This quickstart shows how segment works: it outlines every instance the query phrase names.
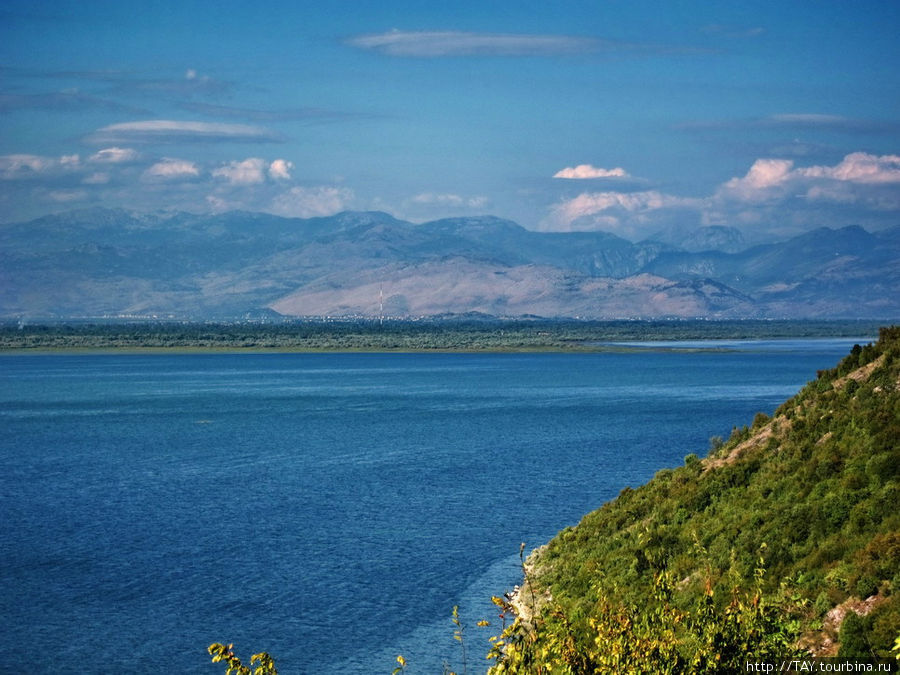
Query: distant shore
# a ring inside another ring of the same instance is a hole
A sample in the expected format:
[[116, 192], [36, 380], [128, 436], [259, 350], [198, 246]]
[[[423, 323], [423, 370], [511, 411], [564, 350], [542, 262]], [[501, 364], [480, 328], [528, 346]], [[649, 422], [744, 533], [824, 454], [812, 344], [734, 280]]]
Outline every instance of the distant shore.
[[632, 351], [633, 347], [614, 344], [618, 342], [728, 339], [733, 340], [877, 336], [878, 327], [890, 321], [866, 320], [804, 321], [776, 320], [632, 320], [592, 321], [558, 320], [437, 319], [412, 321], [288, 321], [276, 323], [109, 322], [72, 321], [0, 324], [0, 353], [90, 353], [105, 352], [128, 353], [283, 353], [354, 352], [390, 353], [419, 352], [479, 353]]

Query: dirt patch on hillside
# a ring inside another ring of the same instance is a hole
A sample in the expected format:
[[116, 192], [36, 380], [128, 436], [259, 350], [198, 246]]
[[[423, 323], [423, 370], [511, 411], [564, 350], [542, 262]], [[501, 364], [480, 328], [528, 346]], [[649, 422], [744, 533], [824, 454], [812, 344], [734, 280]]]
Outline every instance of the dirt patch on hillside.
[[800, 640], [800, 646], [816, 657], [836, 657], [839, 647], [838, 638], [842, 624], [848, 614], [852, 612], [860, 616], [866, 616], [873, 611], [887, 599], [879, 595], [874, 595], [864, 600], [852, 597], [830, 610], [824, 617], [822, 629], [808, 633]]

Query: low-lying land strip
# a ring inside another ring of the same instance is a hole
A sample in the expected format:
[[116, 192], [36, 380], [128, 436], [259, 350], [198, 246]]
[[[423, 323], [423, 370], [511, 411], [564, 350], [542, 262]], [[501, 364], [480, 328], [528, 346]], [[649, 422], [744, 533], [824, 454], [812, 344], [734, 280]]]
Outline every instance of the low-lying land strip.
[[620, 341], [839, 337], [875, 336], [879, 323], [870, 321], [709, 321], [703, 320], [641, 321], [506, 320], [454, 318], [443, 320], [405, 321], [289, 321], [274, 323], [93, 322], [15, 323], [0, 324], [0, 350], [209, 350], [256, 351], [595, 351], [613, 348], [608, 344]]

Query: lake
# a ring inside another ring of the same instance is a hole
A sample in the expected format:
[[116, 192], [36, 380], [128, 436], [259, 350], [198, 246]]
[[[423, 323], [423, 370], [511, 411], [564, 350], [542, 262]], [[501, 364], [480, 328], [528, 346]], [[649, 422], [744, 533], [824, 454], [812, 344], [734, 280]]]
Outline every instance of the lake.
[[823, 368], [832, 367], [860, 339], [690, 343], [688, 351], [631, 343], [624, 352], [577, 354], [58, 354], [0, 356], [0, 672], [110, 672], [223, 673], [204, 651], [212, 641], [232, 642], [245, 663], [252, 652], [268, 650], [282, 673], [351, 674], [390, 673], [402, 652], [410, 663], [409, 673], [440, 673], [442, 660], [463, 668], [449, 615], [458, 604], [466, 629], [470, 672], [484, 672], [486, 637], [500, 628], [476, 628], [477, 619], [495, 619], [490, 600], [519, 582], [518, 546], [537, 547], [624, 488], [641, 484], [661, 468], [679, 465], [688, 453], [706, 454], [711, 436], [726, 437], [760, 411], [770, 413]]

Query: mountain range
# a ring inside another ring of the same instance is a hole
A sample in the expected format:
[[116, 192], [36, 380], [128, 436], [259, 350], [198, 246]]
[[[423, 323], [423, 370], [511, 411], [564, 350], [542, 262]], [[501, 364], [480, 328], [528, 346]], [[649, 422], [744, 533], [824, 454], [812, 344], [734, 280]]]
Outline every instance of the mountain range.
[[0, 317], [10, 319], [141, 316], [199, 320], [250, 317], [412, 317], [474, 313], [505, 317], [534, 316], [568, 318], [891, 318], [900, 316], [900, 226], [873, 233], [855, 225], [836, 230], [822, 228], [779, 242], [747, 246], [739, 229], [725, 227], [671, 228], [636, 244], [606, 232], [545, 233], [528, 230], [511, 221], [489, 216], [446, 219], [416, 225], [381, 212], [346, 212], [327, 217], [300, 219], [245, 212], [199, 215], [180, 212], [143, 213], [97, 208], [46, 216], [29, 222], [0, 225]]

